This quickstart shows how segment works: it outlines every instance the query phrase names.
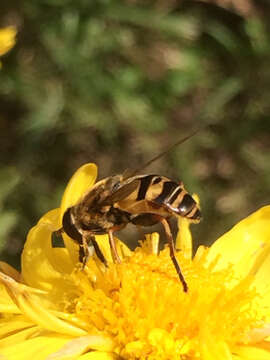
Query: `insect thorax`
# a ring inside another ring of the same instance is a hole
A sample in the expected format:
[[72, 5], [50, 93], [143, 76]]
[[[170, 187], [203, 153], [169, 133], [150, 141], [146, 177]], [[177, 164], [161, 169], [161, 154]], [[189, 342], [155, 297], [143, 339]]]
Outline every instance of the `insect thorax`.
[[65, 232], [73, 239], [79, 241], [82, 235], [91, 234], [103, 234], [107, 233], [109, 229], [120, 229], [127, 225], [130, 221], [130, 217], [128, 213], [119, 209], [114, 208], [113, 204], [106, 204], [106, 200], [112, 192], [114, 190], [119, 186], [121, 180], [121, 176], [117, 175], [102, 180], [96, 183], [94, 187], [80, 199], [80, 201], [75, 205], [66, 210], [63, 219], [63, 227]]

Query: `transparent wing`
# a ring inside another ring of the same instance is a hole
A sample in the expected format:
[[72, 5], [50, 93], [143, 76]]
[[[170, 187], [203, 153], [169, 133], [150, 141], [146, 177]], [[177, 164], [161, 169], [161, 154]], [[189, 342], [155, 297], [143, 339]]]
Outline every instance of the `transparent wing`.
[[111, 205], [126, 198], [127, 197], [133, 192], [134, 192], [139, 185], [139, 183], [140, 183], [138, 179], [134, 179], [134, 180], [127, 182], [129, 183], [124, 183], [110, 195], [103, 201], [104, 206], [105, 205]]

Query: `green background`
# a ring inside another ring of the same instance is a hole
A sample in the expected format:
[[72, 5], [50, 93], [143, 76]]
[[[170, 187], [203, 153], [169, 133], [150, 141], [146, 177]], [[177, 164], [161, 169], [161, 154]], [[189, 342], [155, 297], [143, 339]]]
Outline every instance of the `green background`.
[[[0, 239], [1, 259], [18, 266], [20, 253], [28, 231], [45, 212], [58, 206], [67, 180], [82, 163], [93, 162], [99, 165], [100, 178], [124, 171], [127, 168], [136, 168], [202, 124], [209, 123], [209, 127], [152, 165], [145, 171], [183, 180], [188, 190], [199, 194], [204, 218], [202, 223], [193, 227], [196, 243], [210, 244], [239, 220], [269, 202], [270, 182], [270, 6], [268, 1], [234, 0], [207, 1], [143, 0], [116, 1], [112, 0], [34, 0], [20, 1], [11, 0], [0, 4], [0, 26], [15, 25], [18, 30], [16, 46], [2, 58], [2, 68], [0, 72]], [[119, 237], [134, 241], [139, 237], [130, 225]]]

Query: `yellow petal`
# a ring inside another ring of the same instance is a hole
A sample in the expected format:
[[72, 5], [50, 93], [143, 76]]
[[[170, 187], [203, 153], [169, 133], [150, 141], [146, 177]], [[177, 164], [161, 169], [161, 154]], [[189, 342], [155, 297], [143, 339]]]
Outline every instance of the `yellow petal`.
[[[260, 343], [261, 342], [265, 339], [269, 338], [270, 336], [270, 326], [269, 324], [265, 326], [264, 327], [251, 329], [246, 335], [244, 340], [243, 343], [254, 344]], [[270, 348], [269, 349], [270, 351]]]
[[60, 226], [61, 228], [60, 213], [61, 213], [60, 208], [57, 208], [47, 212], [46, 214], [42, 216], [38, 222], [38, 224], [47, 224], [50, 228], [51, 232], [59, 230]]
[[270, 225], [270, 206], [265, 206], [254, 213], [245, 219], [241, 221], [228, 232], [215, 242], [210, 249], [208, 260], [212, 261], [219, 256], [215, 269], [222, 269], [232, 262], [234, 271], [238, 278], [243, 278], [249, 275], [254, 278], [253, 284], [261, 296], [257, 301], [257, 310], [261, 316], [264, 316], [269, 323], [270, 319]]
[[17, 314], [21, 313], [21, 312], [14, 303], [6, 304], [1, 303], [0, 306], [0, 313], [5, 314], [3, 313], [8, 313]]
[[145, 252], [145, 253], [158, 255], [159, 251], [159, 241], [160, 243], [159, 233], [155, 232], [151, 234], [145, 234], [145, 241], [142, 242], [141, 246]]
[[[79, 357], [78, 360], [118, 360], [123, 360], [123, 358], [121, 358], [115, 354], [111, 353], [94, 351], [93, 352], [89, 352]], [[78, 359], [73, 359], [76, 360]]]
[[14, 303], [7, 292], [6, 287], [2, 284], [0, 284], [0, 313], [5, 314], [9, 313], [12, 314], [17, 314], [22, 313]]
[[73, 356], [77, 358], [78, 356], [83, 354], [89, 350], [112, 351], [114, 345], [111, 339], [101, 336], [94, 336], [88, 335], [86, 336], [80, 337], [72, 340], [65, 344], [63, 348], [56, 352], [50, 355], [47, 360], [69, 359]]
[[6, 318], [8, 319], [2, 318], [0, 321], [0, 338], [5, 337], [17, 331], [20, 331], [27, 328], [35, 326], [32, 322], [27, 319], [26, 319], [21, 316], [15, 316], [12, 318]]
[[38, 332], [40, 332], [40, 328], [36, 327], [38, 326], [33, 326], [23, 329], [18, 328], [13, 330], [13, 331], [17, 331], [13, 334], [8, 334], [0, 340], [0, 349], [7, 347], [14, 346], [14, 344], [17, 344], [37, 335]]
[[8, 264], [4, 262], [0, 261], [0, 271], [1, 271], [7, 275], [13, 278], [14, 280], [19, 281], [20, 281], [21, 276], [19, 272], [14, 268]]
[[259, 315], [266, 320], [269, 325], [270, 321], [270, 242], [262, 247], [258, 253], [254, 261], [254, 264], [250, 271], [250, 275], [253, 276], [253, 281], [252, 283], [255, 287], [260, 296], [256, 298], [258, 316]]
[[[71, 260], [74, 267], [79, 261], [79, 246], [77, 243], [64, 233], [63, 234], [63, 239]], [[109, 240], [108, 235], [99, 235], [95, 236], [95, 238], [98, 243], [101, 250], [107, 261], [111, 262], [112, 260], [111, 253], [109, 245]]]
[[[95, 237], [96, 241], [97, 241], [100, 248], [103, 254], [107, 260], [109, 262], [113, 262], [112, 258], [111, 251], [109, 243], [109, 239], [108, 235], [100, 235]], [[120, 257], [122, 259], [126, 256], [130, 256], [132, 252], [131, 251], [125, 244], [116, 237], [114, 237], [114, 238], [116, 245], [117, 250]]]
[[270, 358], [270, 351], [262, 348], [249, 346], [240, 346], [233, 350], [233, 353], [237, 355], [237, 358], [235, 359], [244, 360], [269, 360]]
[[55, 334], [51, 334], [53, 335], [42, 336], [31, 338], [16, 344], [16, 346], [13, 344], [10, 346], [0, 350], [0, 359], [2, 360], [1, 356], [6, 360], [28, 360], [30, 359], [45, 360], [51, 353], [56, 351], [66, 343], [69, 339], [68, 337], [64, 337], [60, 335], [56, 336]]
[[[176, 249], [182, 251], [183, 255], [188, 259], [192, 259], [193, 253], [193, 242], [192, 235], [190, 230], [190, 226], [193, 222], [187, 218], [182, 217], [178, 217], [178, 231], [176, 241]], [[199, 196], [196, 194], [192, 194], [193, 199], [195, 200], [198, 206], [199, 206], [200, 202]]]
[[223, 341], [218, 341], [213, 337], [212, 336], [207, 339], [202, 340], [200, 345], [200, 349], [201, 355], [202, 360], [231, 360], [231, 352], [227, 344]]
[[58, 226], [57, 222], [59, 217], [60, 209], [55, 209], [46, 214], [38, 223], [35, 227], [32, 228], [28, 234], [22, 255], [22, 277], [27, 284], [33, 287], [50, 291], [55, 287], [63, 286], [65, 284], [63, 281], [64, 274], [68, 274], [73, 270], [73, 265], [70, 259], [67, 249], [63, 248], [53, 248], [51, 238], [53, 231], [57, 230]]
[[16, 33], [17, 33], [16, 29], [14, 27], [10, 26], [2, 29], [0, 29], [0, 56], [6, 53], [7, 52], [14, 46], [15, 42]]
[[190, 229], [190, 222], [191, 221], [186, 218], [180, 217], [178, 219], [178, 232], [176, 240], [176, 248], [177, 250], [181, 250], [186, 258], [191, 259], [192, 257], [192, 237]]
[[62, 232], [62, 236], [66, 249], [68, 252], [70, 260], [73, 265], [73, 267], [78, 263], [79, 259], [79, 244], [77, 243], [66, 234]]
[[219, 334], [212, 334], [209, 330], [207, 318], [207, 313], [206, 316], [201, 319], [201, 326], [199, 338], [199, 344], [200, 352], [202, 360], [231, 360], [231, 352], [226, 342], [222, 338], [221, 341], [218, 337]]
[[[109, 243], [109, 239], [108, 235], [97, 235], [96, 234], [95, 239], [97, 242], [102, 253], [108, 262], [113, 262], [112, 257], [111, 251]], [[65, 234], [63, 234], [63, 237], [65, 245], [68, 251], [69, 251], [70, 257], [74, 265], [78, 263], [79, 257], [79, 249], [78, 244], [77, 244], [70, 238]], [[132, 254], [132, 251], [121, 241], [116, 237], [114, 237], [118, 253], [121, 259]]]
[[234, 270], [239, 277], [246, 276], [249, 272], [254, 264], [256, 257], [260, 252], [263, 247], [270, 243], [270, 206], [265, 206], [240, 222], [215, 242], [211, 247], [208, 255], [208, 259], [211, 263], [217, 256], [219, 256], [216, 269], [221, 269], [226, 267], [230, 264], [234, 264]]
[[93, 186], [96, 180], [97, 174], [97, 169], [96, 165], [92, 163], [88, 163], [80, 167], [74, 174], [70, 180], [66, 188], [62, 199], [61, 206], [61, 219], [66, 209], [74, 205], [80, 199], [83, 194]]
[[22, 284], [18, 283], [11, 278], [5, 275], [0, 273], [0, 279], [5, 285], [11, 297], [23, 314], [35, 324], [37, 324], [44, 329], [57, 332], [61, 334], [65, 334], [73, 336], [80, 336], [85, 335], [85, 331], [62, 320], [53, 315], [44, 305], [41, 298], [38, 298], [37, 293], [35, 296], [36, 289], [32, 289]]

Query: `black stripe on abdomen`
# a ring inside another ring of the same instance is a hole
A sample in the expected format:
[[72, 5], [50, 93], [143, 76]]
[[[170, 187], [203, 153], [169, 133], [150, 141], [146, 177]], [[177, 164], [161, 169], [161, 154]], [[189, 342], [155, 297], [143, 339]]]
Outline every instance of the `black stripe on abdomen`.
[[170, 197], [168, 202], [170, 205], [174, 203], [174, 202], [181, 193], [183, 191], [184, 191], [179, 185], [179, 188], [175, 190], [175, 191], [171, 197]]
[[154, 185], [160, 183], [162, 180], [163, 179], [159, 176], [155, 176], [157, 177], [153, 180], [152, 185]]
[[156, 198], [152, 200], [155, 203], [162, 205], [164, 204], [166, 199], [169, 198], [169, 197], [173, 192], [179, 185], [176, 183], [172, 181], [166, 181], [168, 182], [164, 182], [163, 186], [162, 191]]
[[152, 180], [156, 175], [148, 175], [146, 176], [141, 178], [140, 180], [140, 184], [138, 193], [137, 198], [136, 200], [139, 201], [145, 199], [146, 193]]
[[200, 221], [202, 217], [201, 212], [198, 208], [197, 209], [193, 215], [190, 213], [187, 215], [188, 218], [192, 220], [195, 220]]
[[195, 200], [193, 199], [191, 195], [187, 194], [185, 194], [181, 202], [178, 207], [179, 213], [183, 216], [189, 215], [187, 214], [192, 211], [192, 210], [196, 204]]

